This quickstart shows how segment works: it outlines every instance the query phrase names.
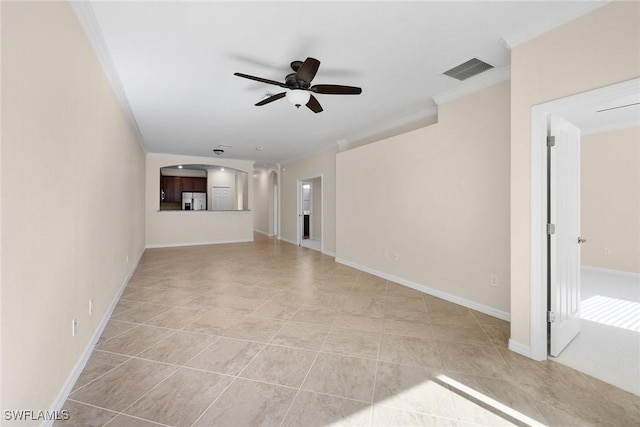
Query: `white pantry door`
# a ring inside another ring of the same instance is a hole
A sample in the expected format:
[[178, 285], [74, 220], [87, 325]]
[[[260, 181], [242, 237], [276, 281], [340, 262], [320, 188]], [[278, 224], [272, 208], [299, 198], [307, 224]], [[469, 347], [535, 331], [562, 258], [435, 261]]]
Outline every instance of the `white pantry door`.
[[232, 210], [232, 198], [231, 191], [230, 187], [217, 187], [212, 187], [213, 195], [213, 205], [212, 210]]
[[549, 135], [555, 137], [555, 146], [550, 147], [549, 166], [549, 222], [555, 226], [555, 232], [549, 235], [549, 249], [550, 309], [552, 316], [550, 327], [550, 355], [557, 356], [580, 331], [580, 249], [579, 245], [580, 229], [580, 129], [558, 116], [549, 116]]

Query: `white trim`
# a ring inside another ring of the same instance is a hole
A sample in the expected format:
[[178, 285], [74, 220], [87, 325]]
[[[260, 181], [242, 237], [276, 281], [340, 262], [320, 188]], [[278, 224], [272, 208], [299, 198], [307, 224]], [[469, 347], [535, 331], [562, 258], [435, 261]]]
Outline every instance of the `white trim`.
[[531, 283], [530, 296], [532, 303], [530, 318], [530, 332], [531, 336], [530, 357], [536, 360], [545, 360], [548, 354], [547, 345], [547, 323], [546, 319], [547, 303], [547, 251], [546, 242], [547, 202], [546, 147], [547, 125], [547, 114], [539, 115], [535, 106], [532, 110], [531, 124], [531, 181], [530, 185], [531, 199], [530, 237], [531, 241], [531, 266], [530, 277]]
[[287, 243], [297, 246], [299, 246], [299, 244], [292, 240], [285, 238], [281, 236], [278, 239]]
[[[297, 228], [297, 241], [295, 245], [302, 246], [302, 237], [303, 232], [302, 225], [303, 220], [302, 213], [302, 208], [303, 202], [301, 196], [303, 183], [309, 181], [320, 178], [321, 188], [321, 205], [320, 220], [321, 234], [320, 238], [321, 246], [320, 252], [324, 245], [324, 235], [325, 231], [324, 222], [324, 173], [317, 175], [297, 179], [297, 210], [296, 214]], [[314, 202], [311, 198], [311, 204]], [[310, 228], [312, 225], [310, 221]], [[311, 229], [310, 231], [310, 237], [311, 235]]]
[[627, 277], [635, 279], [640, 279], [640, 273], [611, 269], [606, 268], [591, 266], [583, 265], [580, 267], [584, 270], [600, 273], [610, 274], [618, 276]]
[[239, 239], [235, 240], [218, 240], [214, 241], [194, 242], [169, 243], [163, 244], [150, 244], [146, 245], [146, 249], [163, 248], [180, 247], [191, 246], [212, 245], [221, 244], [244, 243], [249, 243], [253, 242], [253, 239]]
[[253, 231], [260, 234], [264, 235], [268, 237], [274, 237], [274, 234], [272, 234], [262, 231], [263, 230], [254, 229]]
[[404, 126], [424, 120], [428, 118], [437, 117], [438, 111], [437, 105], [428, 108], [391, 121], [378, 126], [376, 126], [365, 132], [343, 139], [336, 140], [336, 145], [341, 146], [373, 137], [401, 128]]
[[[124, 280], [89, 342], [82, 355], [74, 367], [57, 396], [51, 408], [52, 412], [62, 410], [64, 404], [72, 390], [78, 378], [82, 372], [107, 324], [110, 319], [115, 308], [119, 301], [121, 296], [144, 254], [145, 250], [143, 249]], [[41, 424], [44, 426], [52, 426], [55, 420], [46, 420]]]
[[458, 86], [452, 89], [439, 94], [433, 97], [434, 102], [439, 105], [463, 96], [473, 93], [477, 91], [510, 79], [510, 67], [503, 67], [490, 70], [464, 81]]
[[511, 339], [509, 339], [508, 344], [508, 348], [512, 351], [521, 355], [531, 358], [531, 348], [521, 343], [515, 341]]
[[144, 138], [137, 123], [117, 71], [91, 4], [91, 2], [84, 0], [70, 0], [70, 4], [86, 36], [96, 55], [120, 105], [124, 114], [130, 123], [138, 138], [139, 143], [145, 154], [148, 154]]
[[348, 266], [402, 285], [410, 288], [445, 300], [483, 313], [506, 321], [510, 321], [510, 314], [506, 312], [460, 297], [435, 289], [373, 269], [341, 258], [336, 257], [334, 261]]
[[324, 249], [320, 252], [323, 254], [334, 258], [336, 257], [336, 253], [332, 251], [324, 250]]
[[551, 114], [560, 114], [573, 108], [604, 102], [626, 95], [640, 92], [640, 78], [630, 80], [537, 105], [531, 108], [531, 187], [530, 219], [531, 241], [530, 262], [531, 266], [530, 285], [531, 307], [530, 316], [530, 326], [531, 340], [530, 344], [531, 358], [538, 360], [547, 360], [548, 352], [547, 346], [548, 338], [546, 317], [547, 305], [547, 280], [546, 214], [547, 208], [546, 144], [547, 128], [547, 117]]
[[511, 49], [536, 37], [555, 28], [559, 27], [608, 3], [611, 0], [606, 0], [599, 2], [584, 2], [581, 8], [576, 12], [569, 15], [565, 14], [551, 13], [547, 13], [544, 19], [538, 19], [526, 25], [518, 27], [518, 29], [503, 35], [501, 39], [507, 47]]

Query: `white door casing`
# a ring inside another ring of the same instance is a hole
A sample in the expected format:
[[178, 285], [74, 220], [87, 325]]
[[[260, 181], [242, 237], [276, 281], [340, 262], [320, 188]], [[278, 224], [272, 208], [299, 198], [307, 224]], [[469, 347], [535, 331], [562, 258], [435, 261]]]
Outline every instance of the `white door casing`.
[[[624, 96], [640, 93], [640, 78], [635, 78], [630, 80], [536, 105], [531, 108], [531, 147], [530, 177], [531, 181], [530, 192], [530, 288], [530, 341], [519, 342], [510, 337], [508, 349], [536, 360], [546, 360], [548, 356], [548, 326], [546, 315], [548, 309], [547, 254], [547, 236], [545, 227], [548, 220], [547, 197], [547, 156], [546, 137], [548, 133], [548, 115], [553, 114], [561, 114], [565, 111], [590, 105], [595, 105]], [[518, 317], [512, 313], [512, 317]]]
[[552, 114], [549, 118], [549, 135], [555, 138], [555, 145], [550, 148], [549, 165], [550, 180], [549, 187], [549, 221], [556, 229], [549, 237], [549, 251], [550, 309], [553, 318], [550, 325], [550, 355], [557, 356], [580, 331], [580, 249], [578, 240], [580, 236], [580, 129], [559, 116]]

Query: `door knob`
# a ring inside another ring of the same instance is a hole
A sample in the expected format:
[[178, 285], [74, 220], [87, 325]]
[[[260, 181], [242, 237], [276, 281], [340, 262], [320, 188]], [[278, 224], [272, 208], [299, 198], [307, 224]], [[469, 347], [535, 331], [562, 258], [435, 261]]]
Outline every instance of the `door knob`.
[[581, 244], [586, 242], [587, 240], [580, 237], [578, 239], [578, 243]]

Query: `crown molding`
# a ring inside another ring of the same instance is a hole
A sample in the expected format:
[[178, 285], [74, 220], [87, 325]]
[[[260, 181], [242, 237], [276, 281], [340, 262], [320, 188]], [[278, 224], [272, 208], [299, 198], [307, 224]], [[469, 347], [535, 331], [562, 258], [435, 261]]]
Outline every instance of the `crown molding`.
[[70, 0], [70, 4], [86, 36], [96, 55], [121, 107], [123, 112], [137, 135], [141, 147], [146, 154], [149, 154], [143, 137], [129, 103], [125, 92], [100, 27], [92, 7], [91, 2], [79, 0]]
[[612, 0], [599, 0], [601, 1], [580, 2], [581, 6], [577, 12], [569, 15], [560, 15], [553, 13], [548, 13], [545, 18], [532, 23], [505, 34], [500, 39], [510, 50], [517, 46], [535, 38], [544, 33], [561, 26], [575, 19], [603, 6]]
[[510, 79], [510, 67], [504, 67], [484, 72], [477, 76], [471, 78], [465, 81], [460, 85], [448, 91], [442, 93], [433, 97], [434, 102], [439, 105], [452, 100], [472, 93], [482, 89], [496, 84], [506, 80]]

